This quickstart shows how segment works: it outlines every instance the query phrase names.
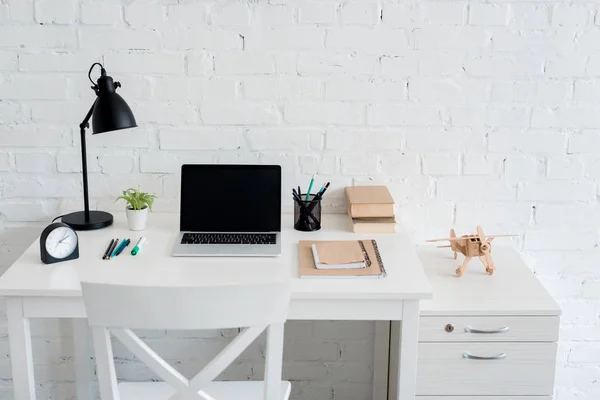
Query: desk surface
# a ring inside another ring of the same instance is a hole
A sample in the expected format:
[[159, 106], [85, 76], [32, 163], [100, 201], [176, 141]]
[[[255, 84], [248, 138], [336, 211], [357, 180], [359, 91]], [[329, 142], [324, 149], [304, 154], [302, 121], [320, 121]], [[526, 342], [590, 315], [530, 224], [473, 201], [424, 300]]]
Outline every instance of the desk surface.
[[[128, 231], [124, 213], [115, 214], [115, 223], [109, 228], [94, 231], [78, 232], [80, 247], [80, 259], [45, 266], [40, 260], [38, 239], [34, 242], [0, 279], [0, 296], [81, 296], [80, 280], [88, 280], [125, 284], [191, 286], [287, 279], [292, 278], [292, 298], [299, 299], [420, 299], [432, 297], [432, 290], [415, 251], [406, 234], [400, 227], [397, 234], [373, 234], [359, 235], [349, 232], [346, 215], [324, 215], [322, 230], [314, 233], [298, 232], [292, 228], [292, 215], [283, 215], [282, 246], [282, 256], [274, 258], [244, 258], [199, 257], [177, 258], [171, 257], [170, 253], [178, 232], [179, 215], [150, 213], [147, 230], [140, 232]], [[297, 245], [299, 240], [346, 240], [361, 239], [376, 239], [388, 276], [384, 279], [298, 279]], [[141, 252], [135, 257], [130, 255], [131, 244], [122, 255], [108, 261], [101, 258], [111, 238], [130, 238], [135, 242], [142, 235], [149, 238]]]
[[496, 270], [493, 276], [486, 274], [484, 265], [476, 258], [472, 259], [465, 273], [460, 278], [455, 275], [455, 270], [462, 262], [464, 258], [461, 254], [458, 260], [454, 260], [452, 251], [448, 249], [439, 249], [432, 246], [418, 246], [417, 252], [435, 293], [433, 299], [420, 302], [421, 315], [560, 315], [560, 308], [527, 266], [516, 250], [507, 246], [494, 244], [492, 255], [495, 263]]

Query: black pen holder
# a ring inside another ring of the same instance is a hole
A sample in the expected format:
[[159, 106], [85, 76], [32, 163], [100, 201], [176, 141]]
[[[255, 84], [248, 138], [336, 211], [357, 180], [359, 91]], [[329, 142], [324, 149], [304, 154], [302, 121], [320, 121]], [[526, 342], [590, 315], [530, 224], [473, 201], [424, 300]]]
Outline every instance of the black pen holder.
[[311, 194], [309, 196], [309, 200], [304, 200], [306, 195], [301, 196], [301, 201], [294, 200], [294, 229], [300, 231], [317, 231], [321, 229], [321, 199]]

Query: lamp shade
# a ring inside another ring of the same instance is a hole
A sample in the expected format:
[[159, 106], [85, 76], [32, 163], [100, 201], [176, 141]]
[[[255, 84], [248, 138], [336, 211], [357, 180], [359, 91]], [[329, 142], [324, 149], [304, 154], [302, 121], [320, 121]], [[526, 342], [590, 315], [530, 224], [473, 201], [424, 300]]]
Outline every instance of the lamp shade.
[[117, 130], [136, 127], [137, 125], [135, 118], [129, 106], [125, 101], [115, 90], [120, 84], [114, 82], [110, 76], [103, 75], [98, 80], [97, 98], [93, 109], [92, 118], [92, 133], [97, 134]]

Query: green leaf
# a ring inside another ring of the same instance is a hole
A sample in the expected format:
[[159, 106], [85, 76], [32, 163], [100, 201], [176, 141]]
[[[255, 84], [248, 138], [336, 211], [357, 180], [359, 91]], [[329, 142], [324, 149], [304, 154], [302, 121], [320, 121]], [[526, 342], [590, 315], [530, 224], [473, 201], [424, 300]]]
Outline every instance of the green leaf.
[[115, 202], [121, 200], [125, 201], [128, 205], [128, 207], [134, 210], [141, 210], [147, 207], [151, 210], [155, 200], [157, 197], [156, 195], [147, 193], [141, 191], [140, 187], [139, 185], [137, 189], [131, 188], [124, 190], [122, 195], [116, 198]]

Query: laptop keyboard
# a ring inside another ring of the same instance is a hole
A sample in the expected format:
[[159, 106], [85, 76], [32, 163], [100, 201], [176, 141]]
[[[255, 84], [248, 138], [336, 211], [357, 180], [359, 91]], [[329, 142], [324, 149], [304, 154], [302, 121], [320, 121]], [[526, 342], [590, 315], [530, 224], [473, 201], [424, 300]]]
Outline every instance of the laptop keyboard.
[[247, 234], [243, 233], [184, 233], [180, 244], [262, 244], [268, 245], [271, 244], [276, 244], [276, 234], [255, 234], [251, 233]]

